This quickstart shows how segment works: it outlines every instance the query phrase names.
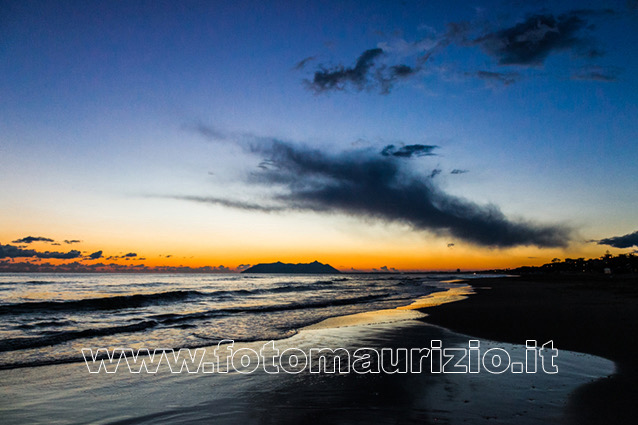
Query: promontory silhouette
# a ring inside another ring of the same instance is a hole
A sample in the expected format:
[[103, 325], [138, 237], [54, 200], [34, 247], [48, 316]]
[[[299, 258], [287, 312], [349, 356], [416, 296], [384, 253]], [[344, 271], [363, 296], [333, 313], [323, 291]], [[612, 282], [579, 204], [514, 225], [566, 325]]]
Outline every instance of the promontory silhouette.
[[279, 273], [302, 274], [337, 274], [341, 272], [328, 264], [323, 264], [317, 261], [310, 263], [299, 263], [295, 264], [278, 262], [274, 263], [261, 263], [253, 266], [241, 272], [243, 273]]

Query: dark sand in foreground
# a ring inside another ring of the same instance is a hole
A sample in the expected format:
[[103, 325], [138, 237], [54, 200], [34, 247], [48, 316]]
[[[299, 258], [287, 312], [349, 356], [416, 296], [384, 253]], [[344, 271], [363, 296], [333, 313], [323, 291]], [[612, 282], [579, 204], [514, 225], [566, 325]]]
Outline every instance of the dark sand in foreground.
[[[563, 424], [565, 407], [570, 394], [578, 387], [614, 372], [612, 361], [563, 350], [557, 359], [559, 370], [558, 374], [438, 374], [429, 373], [387, 374], [267, 374], [259, 370], [251, 374], [172, 374], [165, 366], [156, 374], [105, 373], [89, 374], [85, 365], [76, 363], [0, 371], [0, 415], [4, 424], [44, 423], [141, 424], [295, 424], [494, 424], [511, 425]], [[470, 337], [416, 320], [407, 321], [306, 330], [287, 340], [276, 341], [279, 348], [298, 347], [307, 352], [310, 347], [344, 347], [350, 350], [362, 347], [427, 347], [432, 339], [442, 340], [444, 347], [466, 347]], [[520, 359], [524, 356], [524, 346], [480, 340], [483, 351], [498, 346]], [[258, 350], [263, 342], [240, 344]]]
[[[443, 347], [466, 347], [469, 339], [481, 338], [481, 348], [501, 347], [514, 355], [524, 356], [525, 339], [536, 339], [541, 343], [553, 339], [559, 351], [559, 374], [442, 374], [420, 373], [398, 374], [267, 374], [259, 371], [251, 374], [172, 374], [167, 369], [155, 374], [89, 374], [84, 364], [76, 363], [0, 371], [0, 415], [5, 423], [53, 423], [150, 424], [164, 423], [271, 424], [328, 423], [351, 424], [446, 423], [496, 424], [633, 423], [627, 417], [636, 401], [634, 356], [638, 289], [634, 281], [555, 281], [501, 278], [470, 281], [476, 292], [467, 299], [421, 310], [431, 316], [419, 319], [410, 314], [401, 322], [379, 322], [379, 313], [384, 320], [392, 320], [392, 314], [382, 312], [326, 321], [329, 326], [313, 326], [288, 339], [276, 341], [279, 348], [344, 347], [351, 350], [361, 347], [428, 347], [432, 339], [443, 340]], [[599, 378], [613, 374], [613, 365], [606, 360], [569, 351], [591, 353], [617, 362], [619, 373], [611, 378]], [[263, 342], [237, 344], [259, 350]], [[368, 325], [361, 317], [374, 316]]]
[[423, 310], [428, 313], [427, 322], [440, 325], [453, 330], [478, 337], [524, 345], [526, 339], [536, 339], [540, 344], [553, 339], [555, 348], [592, 354], [614, 361], [617, 366], [617, 373], [579, 388], [570, 398], [567, 415], [572, 424], [599, 424], [603, 423], [634, 424], [636, 405], [638, 398], [638, 367], [636, 362], [638, 351], [638, 276], [566, 276], [558, 275], [511, 278], [478, 279], [469, 281], [476, 293], [466, 300]]

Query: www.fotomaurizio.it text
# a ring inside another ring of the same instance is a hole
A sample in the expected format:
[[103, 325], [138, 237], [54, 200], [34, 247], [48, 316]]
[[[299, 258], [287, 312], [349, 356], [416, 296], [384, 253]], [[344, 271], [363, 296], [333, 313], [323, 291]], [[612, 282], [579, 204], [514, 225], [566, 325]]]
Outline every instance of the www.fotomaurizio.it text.
[[259, 349], [244, 347], [236, 348], [233, 340], [221, 340], [216, 347], [190, 349], [186, 348], [177, 350], [160, 348], [153, 349], [111, 348], [83, 348], [82, 353], [89, 373], [117, 373], [117, 371], [133, 373], [157, 373], [164, 370], [173, 373], [233, 373], [248, 374], [260, 371], [271, 374], [281, 373], [294, 374], [305, 372], [318, 374], [419, 373], [480, 373], [501, 374], [506, 372], [522, 374], [539, 373], [558, 374], [558, 368], [555, 361], [559, 351], [553, 347], [553, 340], [540, 345], [534, 340], [526, 340], [524, 358], [519, 361], [512, 361], [509, 351], [497, 347], [482, 351], [479, 340], [469, 340], [467, 347], [442, 347], [442, 340], [432, 340], [428, 348], [376, 348], [364, 347], [355, 349], [337, 348], [311, 348], [306, 350], [290, 347], [280, 350], [274, 341], [265, 342]]

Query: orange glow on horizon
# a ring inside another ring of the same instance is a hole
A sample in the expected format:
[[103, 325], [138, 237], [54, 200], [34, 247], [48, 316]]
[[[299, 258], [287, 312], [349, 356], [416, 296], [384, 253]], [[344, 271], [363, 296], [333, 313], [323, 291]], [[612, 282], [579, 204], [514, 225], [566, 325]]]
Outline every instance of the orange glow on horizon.
[[[408, 253], [400, 251], [395, 253], [373, 252], [354, 253], [350, 252], [332, 252], [316, 249], [280, 249], [265, 253], [256, 251], [240, 253], [228, 251], [222, 254], [198, 255], [194, 253], [187, 255], [164, 254], [148, 256], [141, 250], [133, 257], [126, 257], [120, 252], [111, 255], [106, 251], [101, 258], [87, 260], [87, 255], [97, 251], [85, 250], [81, 258], [70, 259], [28, 258], [2, 259], [1, 262], [18, 263], [30, 263], [36, 265], [48, 264], [55, 266], [77, 263], [87, 266], [103, 265], [107, 271], [113, 266], [126, 267], [133, 270], [142, 266], [150, 269], [166, 267], [188, 267], [194, 269], [205, 267], [219, 268], [221, 265], [235, 272], [240, 265], [277, 262], [292, 263], [306, 263], [317, 261], [331, 265], [342, 272], [355, 271], [382, 271], [382, 267], [387, 267], [389, 271], [413, 272], [418, 271], [473, 271], [514, 268], [524, 266], [539, 266], [550, 262], [554, 258], [598, 258], [607, 250], [599, 246], [590, 246], [584, 249], [568, 252], [561, 250], [542, 250], [531, 248], [522, 248], [506, 250], [472, 249], [459, 247], [455, 249], [445, 248], [431, 249], [426, 253]], [[610, 252], [616, 254], [624, 251], [612, 249]]]

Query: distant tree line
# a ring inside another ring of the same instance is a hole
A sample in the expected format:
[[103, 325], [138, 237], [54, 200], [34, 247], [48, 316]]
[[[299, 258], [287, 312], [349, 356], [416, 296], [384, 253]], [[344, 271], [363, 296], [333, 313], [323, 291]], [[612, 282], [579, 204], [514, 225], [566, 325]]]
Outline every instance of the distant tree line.
[[566, 273], [609, 273], [613, 274], [638, 273], [638, 256], [631, 253], [614, 256], [608, 252], [600, 258], [591, 259], [577, 258], [578, 259], [567, 258], [563, 260], [556, 258], [550, 263], [537, 267], [527, 266], [511, 270], [520, 273]]

